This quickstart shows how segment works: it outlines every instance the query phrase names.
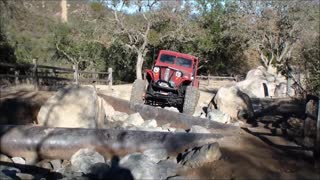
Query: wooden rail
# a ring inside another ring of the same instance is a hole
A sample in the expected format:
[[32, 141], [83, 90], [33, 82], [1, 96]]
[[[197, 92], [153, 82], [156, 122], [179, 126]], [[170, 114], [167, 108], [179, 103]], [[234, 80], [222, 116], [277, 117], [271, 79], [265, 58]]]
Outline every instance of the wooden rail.
[[[14, 78], [14, 84], [20, 84], [22, 79], [26, 79], [27, 82], [32, 82], [35, 90], [39, 90], [40, 86], [41, 86], [43, 81], [48, 80], [46, 81], [65, 82], [73, 82], [77, 84], [82, 83], [93, 83], [97, 82], [107, 84], [111, 87], [113, 82], [113, 78], [112, 74], [113, 72], [112, 68], [108, 68], [108, 72], [87, 71], [83, 71], [79, 70], [77, 65], [74, 65], [73, 68], [68, 68], [52, 66], [44, 65], [38, 65], [36, 60], [33, 60], [33, 64], [16, 64], [4, 63], [0, 62], [0, 67], [8, 68], [2, 74], [0, 70], [0, 79], [7, 78]], [[85, 78], [82, 76], [88, 76]]]
[[200, 80], [207, 80], [207, 84], [209, 85], [211, 80], [218, 80], [222, 81], [224, 80], [235, 81], [237, 82], [243, 79], [243, 77], [238, 75], [234, 76], [215, 76], [207, 75], [209, 76], [200, 75], [196, 77]]

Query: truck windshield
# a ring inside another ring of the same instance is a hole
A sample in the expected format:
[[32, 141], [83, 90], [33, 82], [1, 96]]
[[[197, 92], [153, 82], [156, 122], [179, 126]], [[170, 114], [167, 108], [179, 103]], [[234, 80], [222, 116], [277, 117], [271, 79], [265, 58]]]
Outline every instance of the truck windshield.
[[172, 64], [174, 64], [174, 61], [176, 57], [174, 56], [163, 54], [162, 54], [160, 58], [160, 62]]
[[190, 59], [186, 59], [181, 57], [171, 56], [173, 55], [162, 54], [160, 58], [160, 62], [164, 63], [173, 64], [187, 68], [191, 68], [192, 66], [192, 61]]
[[176, 59], [176, 64], [183, 67], [190, 68], [192, 67], [192, 61], [191, 60], [179, 57]]

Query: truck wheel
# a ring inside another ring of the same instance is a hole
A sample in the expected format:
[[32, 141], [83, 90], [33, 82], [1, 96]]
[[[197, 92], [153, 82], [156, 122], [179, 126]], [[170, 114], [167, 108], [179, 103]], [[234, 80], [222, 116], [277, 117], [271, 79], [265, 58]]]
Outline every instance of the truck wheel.
[[193, 86], [188, 86], [186, 89], [186, 91], [184, 99], [183, 109], [183, 113], [190, 115], [193, 115], [195, 111], [195, 109], [197, 105], [200, 94], [197, 88]]
[[145, 92], [146, 84], [145, 80], [138, 79], [137, 78], [133, 84], [131, 93], [130, 102], [130, 107], [131, 109], [135, 107], [133, 106], [136, 104], [144, 104], [144, 97], [143, 97]]

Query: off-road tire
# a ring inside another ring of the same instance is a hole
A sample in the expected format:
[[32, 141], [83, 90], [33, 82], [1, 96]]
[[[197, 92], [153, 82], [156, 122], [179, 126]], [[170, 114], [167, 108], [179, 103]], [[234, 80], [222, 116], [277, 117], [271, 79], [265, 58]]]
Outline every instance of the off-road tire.
[[192, 86], [188, 86], [186, 89], [184, 100], [183, 108], [183, 112], [184, 114], [193, 115], [199, 99], [200, 93], [197, 87]]
[[133, 84], [131, 93], [130, 102], [130, 108], [133, 109], [135, 104], [144, 104], [144, 97], [143, 97], [145, 93], [146, 89], [146, 81], [144, 80], [138, 79], [137, 78]]

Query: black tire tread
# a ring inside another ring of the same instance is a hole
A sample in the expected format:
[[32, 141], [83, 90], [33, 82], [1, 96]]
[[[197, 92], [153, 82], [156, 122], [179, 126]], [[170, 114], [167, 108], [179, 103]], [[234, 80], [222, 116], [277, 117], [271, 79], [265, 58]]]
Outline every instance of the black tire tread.
[[185, 98], [184, 97], [183, 112], [184, 114], [193, 115], [193, 114], [195, 111], [200, 95], [200, 93], [197, 87], [192, 86], [188, 86], [186, 89]]
[[145, 88], [146, 84], [145, 80], [138, 79], [137, 78], [133, 84], [130, 98], [130, 107], [133, 108], [135, 104], [144, 104], [144, 101], [143, 96], [145, 92]]

